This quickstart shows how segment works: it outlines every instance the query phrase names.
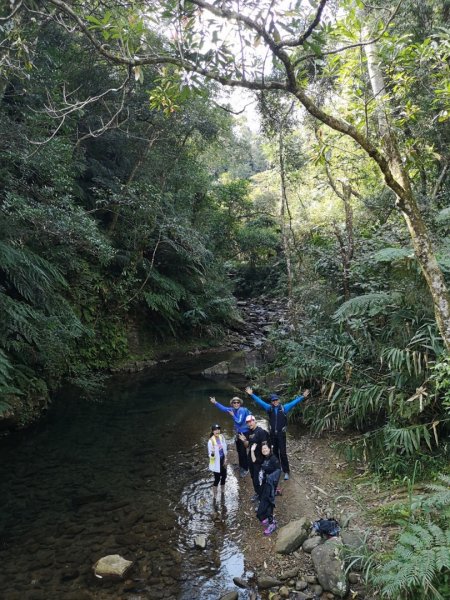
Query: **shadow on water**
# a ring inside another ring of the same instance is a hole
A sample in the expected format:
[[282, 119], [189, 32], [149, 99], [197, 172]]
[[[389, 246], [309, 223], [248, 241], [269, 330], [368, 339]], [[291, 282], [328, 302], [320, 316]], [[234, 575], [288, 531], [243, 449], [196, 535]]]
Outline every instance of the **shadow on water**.
[[[238, 481], [231, 466], [224, 494], [213, 500], [211, 475], [207, 469], [206, 445], [211, 423], [219, 421], [229, 444], [233, 443], [232, 420], [207, 402], [210, 394], [226, 402], [245, 382], [211, 381], [197, 376], [201, 369], [224, 358], [215, 356], [169, 366], [153, 371], [113, 379], [108, 387], [106, 398], [99, 402], [83, 402], [67, 390], [34, 430], [3, 440], [0, 445], [0, 597], [10, 600], [26, 598], [30, 600], [80, 600], [91, 598], [206, 600], [219, 598], [221, 592], [233, 587], [232, 577], [243, 576], [245, 568], [238, 522]], [[92, 565], [106, 554], [118, 554], [136, 562], [126, 582], [100, 581], [93, 576]], [[207, 548], [202, 551], [193, 547], [196, 534], [206, 534]]]

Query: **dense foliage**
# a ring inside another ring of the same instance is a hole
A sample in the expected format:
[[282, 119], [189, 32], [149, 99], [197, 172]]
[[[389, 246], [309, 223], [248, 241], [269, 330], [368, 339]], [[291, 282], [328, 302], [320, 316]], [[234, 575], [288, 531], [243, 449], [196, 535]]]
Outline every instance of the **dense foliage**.
[[[356, 0], [336, 2], [209, 2], [205, 0], [67, 3], [62, 0], [22, 1], [0, 8], [1, 51], [0, 72], [0, 393], [0, 411], [7, 411], [17, 397], [45, 396], [67, 379], [89, 388], [91, 371], [103, 369], [159, 341], [217, 337], [236, 315], [232, 291], [237, 295], [277, 294], [287, 299], [291, 322], [272, 335], [278, 358], [266, 370], [284, 374], [292, 392], [308, 384], [315, 395], [302, 415], [315, 432], [345, 430], [354, 436], [344, 447], [348, 459], [360, 460], [383, 476], [432, 475], [448, 469], [450, 418], [449, 222], [450, 206], [449, 4], [447, 0], [407, 0], [375, 6]], [[449, 562], [447, 475], [435, 496], [420, 500], [376, 582], [386, 598], [442, 597], [448, 592]], [[216, 82], [258, 90], [262, 131], [259, 137], [217, 105]]]
[[[226, 156], [225, 147], [251, 147], [251, 133], [234, 134], [230, 115], [210, 102], [211, 90], [187, 95], [180, 102], [179, 110], [168, 115], [151, 105], [149, 97], [158, 84], [158, 72], [144, 68], [145, 87], [129, 78], [123, 86], [119, 76], [101, 58], [90, 56], [83, 38], [74, 38], [48, 22], [37, 36], [30, 73], [8, 70], [0, 106], [1, 200], [0, 244], [0, 304], [3, 312], [0, 339], [0, 384], [2, 409], [8, 409], [15, 397], [43, 396], [59, 387], [64, 379], [89, 387], [89, 372], [111, 366], [116, 361], [148, 348], [172, 338], [214, 337], [235, 317], [233, 296], [222, 261], [240, 252], [237, 239], [242, 211], [246, 211], [248, 185], [237, 177], [250, 175], [258, 167], [241, 157], [238, 162], [241, 172], [227, 183], [217, 180], [221, 173], [236, 173], [232, 160]], [[84, 110], [72, 109], [70, 103], [85, 99]], [[34, 34], [34, 23], [28, 23], [23, 34]], [[61, 93], [67, 94], [68, 104], [61, 106]], [[105, 85], [111, 90], [102, 96]]]

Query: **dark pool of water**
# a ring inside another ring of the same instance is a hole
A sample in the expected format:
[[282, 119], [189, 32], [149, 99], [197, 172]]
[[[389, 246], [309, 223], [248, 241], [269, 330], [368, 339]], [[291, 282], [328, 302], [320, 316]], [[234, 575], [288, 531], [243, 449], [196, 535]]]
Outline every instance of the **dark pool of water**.
[[[57, 401], [44, 419], [31, 431], [10, 437], [0, 443], [0, 598], [7, 600], [80, 600], [94, 598], [205, 600], [218, 598], [222, 592], [233, 587], [232, 578], [245, 575], [241, 535], [237, 521], [239, 483], [231, 466], [224, 495], [213, 501], [211, 491], [211, 475], [207, 469], [206, 445], [211, 423], [219, 421], [231, 445], [233, 436], [232, 420], [208, 403], [210, 394], [225, 402], [245, 385], [244, 381], [213, 381], [202, 378], [198, 371], [224, 358], [216, 355], [113, 380], [103, 398], [96, 402], [81, 400], [69, 392]], [[127, 581], [110, 583], [93, 577], [92, 565], [104, 555], [117, 554], [136, 562]], [[206, 534], [208, 543], [205, 551], [196, 550], [192, 543], [198, 533]]]

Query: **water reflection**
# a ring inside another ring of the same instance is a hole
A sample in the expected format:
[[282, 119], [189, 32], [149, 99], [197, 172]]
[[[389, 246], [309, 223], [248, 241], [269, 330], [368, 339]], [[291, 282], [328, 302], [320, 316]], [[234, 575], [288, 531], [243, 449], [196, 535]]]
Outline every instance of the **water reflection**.
[[[238, 499], [238, 479], [230, 466], [224, 495], [212, 500], [212, 475], [207, 469], [206, 445], [211, 425], [218, 417], [218, 411], [207, 401], [210, 394], [224, 400], [237, 393], [233, 383], [208, 381], [188, 374], [218, 361], [216, 356], [201, 366], [198, 361], [178, 366], [176, 372], [168, 370], [116, 379], [108, 391], [107, 400], [95, 403], [82, 401], [68, 392], [33, 431], [0, 442], [0, 596], [8, 599], [67, 600], [131, 598], [151, 599], [162, 598], [185, 600], [218, 598], [218, 591], [233, 588], [232, 578], [244, 574], [244, 563], [240, 548], [241, 536], [237, 523]], [[135, 568], [128, 582], [110, 584], [94, 580], [91, 566], [102, 556], [116, 553], [135, 561]], [[233, 444], [232, 420], [226, 415], [219, 415], [223, 432], [229, 444]], [[206, 534], [208, 545], [203, 553], [192, 546], [195, 534]]]
[[[244, 560], [239, 545], [241, 538], [237, 520], [237, 514], [239, 507], [239, 497], [238, 482], [232, 466], [228, 465], [228, 474], [224, 490], [218, 489], [216, 495], [213, 494], [211, 473], [206, 477], [190, 483], [183, 490], [177, 512], [179, 516], [178, 521], [180, 532], [178, 543], [179, 551], [184, 555], [183, 570], [197, 573], [195, 589], [191, 581], [184, 584], [180, 593], [180, 600], [191, 600], [194, 588], [201, 598], [217, 598], [220, 590], [225, 590], [231, 586], [233, 577], [241, 576], [244, 571]], [[207, 543], [205, 551], [193, 548], [194, 538], [200, 534], [205, 535]], [[226, 439], [229, 446], [233, 443], [233, 439]]]

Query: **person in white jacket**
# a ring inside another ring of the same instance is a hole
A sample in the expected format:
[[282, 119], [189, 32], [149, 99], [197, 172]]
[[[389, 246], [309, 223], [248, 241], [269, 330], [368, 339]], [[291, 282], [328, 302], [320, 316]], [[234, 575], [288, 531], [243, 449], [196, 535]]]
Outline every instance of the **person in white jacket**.
[[225, 438], [221, 433], [221, 428], [219, 424], [214, 424], [211, 428], [211, 434], [208, 443], [209, 469], [214, 473], [213, 494], [217, 493], [218, 486], [220, 481], [222, 492], [224, 488], [227, 475], [227, 444]]

